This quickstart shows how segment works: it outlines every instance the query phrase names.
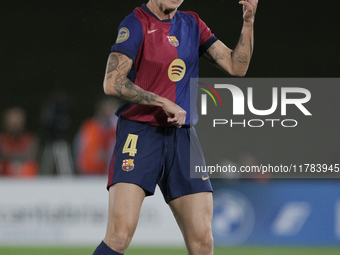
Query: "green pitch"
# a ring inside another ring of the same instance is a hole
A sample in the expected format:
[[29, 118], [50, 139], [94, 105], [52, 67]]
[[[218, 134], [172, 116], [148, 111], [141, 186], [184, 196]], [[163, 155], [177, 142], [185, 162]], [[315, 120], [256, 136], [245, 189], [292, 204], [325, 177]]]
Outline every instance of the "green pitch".
[[[261, 247], [232, 247], [228, 248], [215, 248], [214, 255], [285, 255], [321, 255], [336, 255], [340, 254], [340, 247], [336, 248], [331, 248], [315, 247], [311, 248], [289, 247], [267, 247], [269, 248]], [[93, 251], [95, 247], [89, 248], [53, 248], [47, 247], [35, 248], [31, 247], [27, 248], [21, 247], [18, 248], [14, 247], [0, 247], [0, 254], [5, 255], [61, 255], [59, 254], [68, 255], [92, 255]], [[124, 255], [187, 255], [185, 249], [161, 248], [130, 248]]]

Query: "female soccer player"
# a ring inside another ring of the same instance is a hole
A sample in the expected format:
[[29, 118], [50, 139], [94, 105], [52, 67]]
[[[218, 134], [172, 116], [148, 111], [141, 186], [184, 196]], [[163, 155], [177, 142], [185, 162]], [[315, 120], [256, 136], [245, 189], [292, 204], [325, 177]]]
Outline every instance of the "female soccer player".
[[190, 178], [190, 153], [199, 161], [198, 165], [204, 165], [204, 158], [193, 128], [197, 121], [197, 112], [190, 109], [190, 78], [198, 78], [198, 64], [199, 56], [203, 56], [232, 75], [244, 76], [248, 68], [253, 49], [253, 30], [254, 18], [258, 0], [247, 0], [238, 2], [243, 6], [243, 26], [239, 42], [235, 49], [231, 50], [215, 37], [196, 13], [176, 11], [184, 0], [149, 0], [149, 2], [137, 8], [121, 22], [116, 42], [112, 47], [108, 61], [104, 83], [105, 94], [111, 95], [126, 102], [117, 112], [119, 119], [117, 126], [117, 139], [110, 167], [108, 184], [109, 194], [109, 211], [107, 231], [104, 240], [95, 251], [93, 255], [124, 254], [131, 240], [137, 225], [141, 206], [145, 196], [153, 195], [156, 184], [158, 184], [183, 234], [188, 254], [207, 255], [213, 254], [213, 242], [211, 224], [213, 207], [212, 202], [212, 189], [209, 179], [205, 178], [200, 179]]

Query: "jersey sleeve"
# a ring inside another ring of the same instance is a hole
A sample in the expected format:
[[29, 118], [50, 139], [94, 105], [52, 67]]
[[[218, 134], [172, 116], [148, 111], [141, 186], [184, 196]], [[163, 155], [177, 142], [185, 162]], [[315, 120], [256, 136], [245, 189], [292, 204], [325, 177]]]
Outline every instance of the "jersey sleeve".
[[125, 55], [134, 61], [137, 55], [143, 40], [143, 28], [141, 22], [135, 17], [133, 13], [126, 17], [121, 23], [118, 29], [118, 34], [117, 39], [115, 43], [111, 48], [111, 52], [117, 52], [121, 53]]
[[215, 36], [211, 31], [209, 27], [199, 18], [198, 23], [200, 30], [200, 41], [199, 54], [200, 56], [206, 52], [208, 50], [210, 46], [218, 40]]
[[196, 20], [198, 26], [200, 30], [199, 56], [203, 55], [212, 44], [218, 40], [215, 36], [211, 31], [209, 27], [202, 21], [197, 13], [189, 11], [188, 13], [192, 15], [193, 15]]

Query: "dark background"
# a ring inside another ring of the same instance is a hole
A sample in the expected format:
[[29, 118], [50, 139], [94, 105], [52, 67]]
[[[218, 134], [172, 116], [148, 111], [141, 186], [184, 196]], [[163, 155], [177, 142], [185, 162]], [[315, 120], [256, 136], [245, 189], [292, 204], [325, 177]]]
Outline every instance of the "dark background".
[[[67, 134], [68, 139], [72, 139], [82, 121], [93, 114], [95, 101], [103, 95], [102, 84], [107, 59], [111, 45], [116, 41], [118, 23], [136, 7], [141, 5], [144, 1], [43, 1], [39, 0], [31, 1], [2, 1], [0, 10], [1, 24], [1, 41], [0, 116], [7, 107], [19, 105], [26, 109], [28, 116], [28, 129], [36, 133], [40, 126], [40, 117], [44, 101], [56, 89], [63, 89], [72, 98], [72, 122]], [[247, 77], [339, 77], [339, 26], [336, 1], [298, 1], [294, 0], [276, 1], [260, 0], [255, 23], [255, 49]], [[212, 30], [218, 38], [231, 48], [235, 46], [238, 40], [242, 24], [242, 10], [237, 0], [201, 1], [193, 1], [185, 0], [180, 9], [196, 11]], [[200, 72], [201, 77], [225, 77], [224, 73], [201, 59]]]

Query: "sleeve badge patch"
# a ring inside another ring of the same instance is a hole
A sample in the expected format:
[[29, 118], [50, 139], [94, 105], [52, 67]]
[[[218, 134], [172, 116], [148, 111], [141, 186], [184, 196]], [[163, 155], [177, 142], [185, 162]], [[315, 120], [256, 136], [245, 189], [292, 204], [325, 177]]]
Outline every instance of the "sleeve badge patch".
[[120, 29], [118, 35], [116, 42], [117, 44], [120, 43], [124, 42], [125, 41], [129, 38], [130, 33], [128, 29], [129, 28], [124, 27]]

